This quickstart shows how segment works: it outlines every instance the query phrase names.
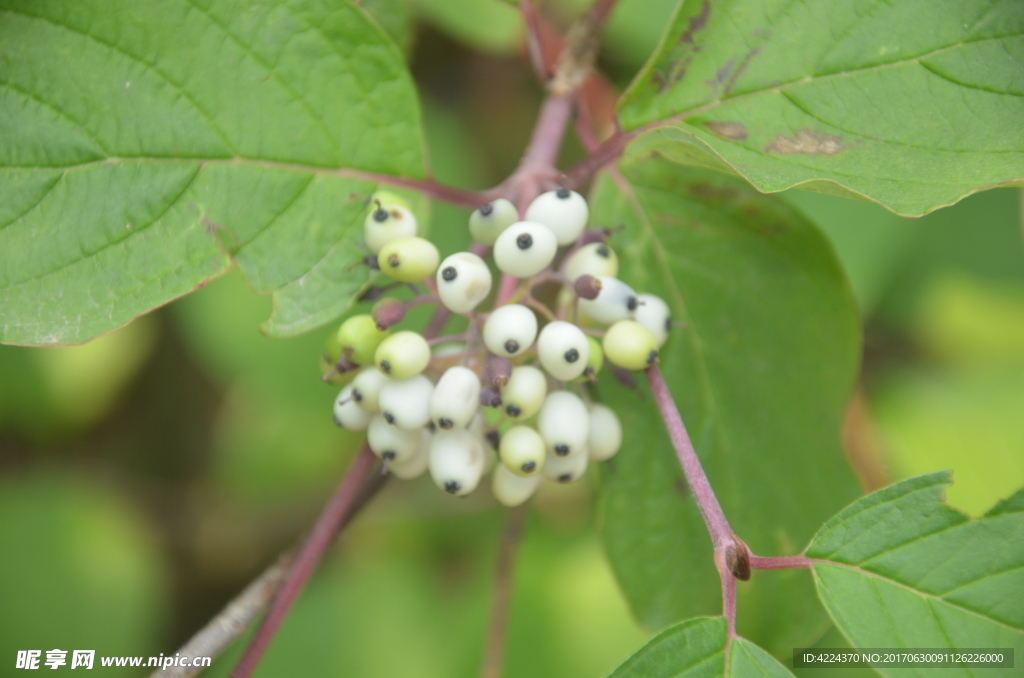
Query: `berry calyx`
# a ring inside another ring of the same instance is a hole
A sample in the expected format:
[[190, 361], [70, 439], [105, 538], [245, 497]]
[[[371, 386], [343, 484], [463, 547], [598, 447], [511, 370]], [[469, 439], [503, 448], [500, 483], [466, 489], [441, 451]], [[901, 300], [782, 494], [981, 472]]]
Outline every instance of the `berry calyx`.
[[334, 420], [337, 425], [348, 430], [355, 431], [365, 430], [369, 425], [372, 414], [359, 408], [352, 396], [353, 386], [349, 384], [343, 388], [334, 401]]

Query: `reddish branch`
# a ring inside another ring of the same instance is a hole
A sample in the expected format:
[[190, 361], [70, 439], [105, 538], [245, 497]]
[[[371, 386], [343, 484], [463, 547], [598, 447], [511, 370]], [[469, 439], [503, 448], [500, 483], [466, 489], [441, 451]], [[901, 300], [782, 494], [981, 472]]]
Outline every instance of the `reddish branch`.
[[500, 542], [493, 592], [492, 605], [481, 669], [481, 678], [501, 678], [507, 633], [507, 627], [515, 558], [524, 524], [527, 511], [524, 504], [510, 510], [507, 519]]

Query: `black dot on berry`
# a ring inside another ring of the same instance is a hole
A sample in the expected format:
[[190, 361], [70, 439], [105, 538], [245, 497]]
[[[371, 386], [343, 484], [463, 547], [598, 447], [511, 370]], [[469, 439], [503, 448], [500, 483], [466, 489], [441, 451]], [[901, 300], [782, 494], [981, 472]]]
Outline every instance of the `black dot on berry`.
[[389, 425], [394, 423], [394, 416], [389, 412], [385, 411], [384, 413], [383, 411], [383, 417]]
[[589, 366], [584, 369], [583, 376], [589, 379], [593, 379], [595, 375], [595, 371], [593, 367]]
[[394, 460], [397, 456], [395, 452], [391, 450], [387, 450], [381, 454], [383, 459], [390, 461]]
[[435, 423], [431, 421], [432, 422], [428, 422], [427, 428], [432, 432], [436, 432], [436, 427]]
[[340, 427], [344, 427], [340, 419], [335, 415], [333, 418], [335, 424]]
[[391, 254], [388, 258], [388, 263], [392, 268], [396, 268], [400, 266], [400, 257], [396, 254]]
[[479, 207], [479, 211], [482, 216], [486, 217], [492, 214], [493, 210], [493, 204], [488, 202], [484, 204]]
[[521, 465], [521, 470], [526, 473], [530, 473], [534, 471], [536, 467], [536, 462], [532, 461], [528, 461]]
[[351, 395], [353, 400], [357, 402], [362, 402], [363, 396], [358, 389], [353, 389]]
[[452, 266], [447, 266], [442, 271], [442, 278], [446, 281], [450, 281], [454, 280], [457, 276], [457, 270]]
[[560, 199], [567, 199], [572, 195], [569, 189], [563, 187], [556, 190], [556, 196]]
[[638, 299], [634, 296], [630, 296], [628, 299], [626, 304], [629, 311], [633, 311], [636, 310], [638, 303]]
[[672, 321], [671, 317], [667, 317], [664, 323], [664, 327], [666, 331], [671, 331], [672, 327]]
[[391, 366], [389, 361], [385, 359], [380, 362], [380, 368], [384, 373], [389, 374], [391, 371]]
[[555, 451], [557, 455], [561, 456], [565, 456], [569, 454], [570, 449], [568, 445], [564, 444], [560, 444], [555, 446]]
[[565, 361], [569, 363], [574, 363], [579, 359], [580, 355], [578, 349], [572, 348], [565, 352], [564, 357]]
[[447, 418], [440, 418], [437, 423], [440, 428], [445, 429], [451, 429], [454, 425], [452, 420]]
[[520, 408], [513, 404], [509, 404], [511, 405], [506, 406], [506, 412], [509, 416], [514, 417], [519, 417], [522, 412]]
[[609, 258], [610, 254], [610, 251], [608, 247], [603, 244], [596, 249], [596, 253], [603, 258]]
[[503, 345], [505, 349], [508, 353], [515, 353], [520, 349], [519, 342], [513, 339], [509, 339]]
[[373, 213], [373, 219], [378, 222], [382, 222], [387, 221], [389, 217], [389, 213], [384, 209], [382, 207], [378, 207]]
[[444, 490], [450, 494], [456, 494], [461, 488], [461, 484], [456, 481], [446, 481], [444, 485]]
[[533, 241], [532, 236], [528, 233], [523, 233], [518, 236], [516, 240], [517, 247], [522, 250], [526, 250], [532, 247]]
[[652, 365], [657, 360], [658, 354], [657, 350], [652, 350], [648, 355], [646, 361], [647, 365]]
[[558, 476], [558, 481], [562, 483], [567, 483], [571, 481], [572, 479], [572, 474], [568, 473]]

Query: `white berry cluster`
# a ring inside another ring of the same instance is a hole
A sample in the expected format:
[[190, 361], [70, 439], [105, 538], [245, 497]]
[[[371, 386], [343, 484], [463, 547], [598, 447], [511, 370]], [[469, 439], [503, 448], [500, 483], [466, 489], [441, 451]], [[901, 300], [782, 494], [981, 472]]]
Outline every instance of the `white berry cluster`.
[[[606, 241], [607, 230], [586, 230], [589, 208], [580, 194], [564, 188], [539, 195], [529, 206], [522, 221], [512, 203], [501, 198], [475, 209], [469, 220], [469, 231], [483, 253], [489, 246], [498, 272], [519, 280], [490, 312], [477, 309], [491, 295], [494, 281], [488, 262], [473, 252], [459, 252], [442, 259], [432, 242], [417, 236], [417, 219], [398, 195], [378, 192], [364, 224], [364, 239], [373, 256], [366, 260], [400, 285], [409, 284], [418, 294], [412, 302], [389, 298], [379, 300], [371, 313], [352, 316], [329, 338], [324, 360], [325, 379], [345, 384], [334, 403], [334, 418], [339, 427], [366, 432], [369, 447], [382, 459], [388, 472], [404, 480], [429, 472], [436, 484], [447, 493], [463, 496], [473, 491], [493, 467], [492, 490], [497, 500], [512, 507], [529, 499], [543, 478], [564, 483], [580, 479], [590, 462], [610, 459], [622, 445], [622, 426], [612, 408], [591, 401], [589, 388], [606, 361], [620, 372], [643, 369], [653, 362], [671, 327], [668, 305], [655, 295], [637, 294], [618, 277], [618, 257]], [[435, 342], [414, 331], [392, 329], [411, 306], [432, 301], [469, 319], [466, 333]], [[546, 304], [534, 294], [555, 285]]]

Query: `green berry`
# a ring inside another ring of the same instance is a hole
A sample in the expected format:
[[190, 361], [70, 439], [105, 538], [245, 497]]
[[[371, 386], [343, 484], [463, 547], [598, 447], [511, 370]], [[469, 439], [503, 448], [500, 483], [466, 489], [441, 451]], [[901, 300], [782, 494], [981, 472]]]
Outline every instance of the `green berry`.
[[377, 202], [385, 206], [392, 205], [396, 205], [411, 210], [411, 205], [406, 198], [392, 191], [386, 190], [378, 190], [373, 193], [370, 199], [370, 204], [375, 207]]
[[572, 381], [575, 383], [580, 383], [594, 381], [602, 368], [604, 360], [604, 353], [600, 343], [593, 337], [588, 336], [587, 338], [589, 349], [589, 353], [586, 367], [581, 375]]
[[387, 337], [376, 349], [374, 361], [380, 371], [393, 379], [403, 380], [408, 379], [421, 373], [429, 363], [431, 356], [429, 345], [422, 335], [411, 331], [401, 331]]
[[519, 366], [513, 368], [507, 384], [500, 389], [502, 403], [501, 408], [512, 420], [524, 420], [534, 415], [542, 407], [547, 391], [547, 382], [543, 373], [537, 368], [530, 366]]
[[519, 476], [530, 476], [539, 473], [544, 464], [546, 455], [546, 446], [544, 440], [536, 430], [527, 426], [520, 425], [510, 429], [501, 436], [499, 447], [500, 458], [505, 467], [513, 473]]
[[339, 328], [336, 337], [339, 348], [339, 353], [348, 356], [351, 361], [360, 365], [373, 364], [375, 353], [380, 344], [389, 336], [390, 332], [379, 330], [372, 316], [368, 314], [359, 314], [351, 317], [344, 321]]
[[657, 360], [658, 342], [654, 334], [648, 329], [634, 320], [622, 320], [609, 327], [604, 337], [603, 346], [605, 357], [613, 364], [629, 370], [643, 370]]
[[431, 276], [437, 268], [440, 258], [437, 248], [428, 240], [417, 237], [405, 237], [392, 240], [382, 247], [378, 255], [378, 266], [383, 273], [392, 278], [403, 282], [412, 283], [421, 281]]

